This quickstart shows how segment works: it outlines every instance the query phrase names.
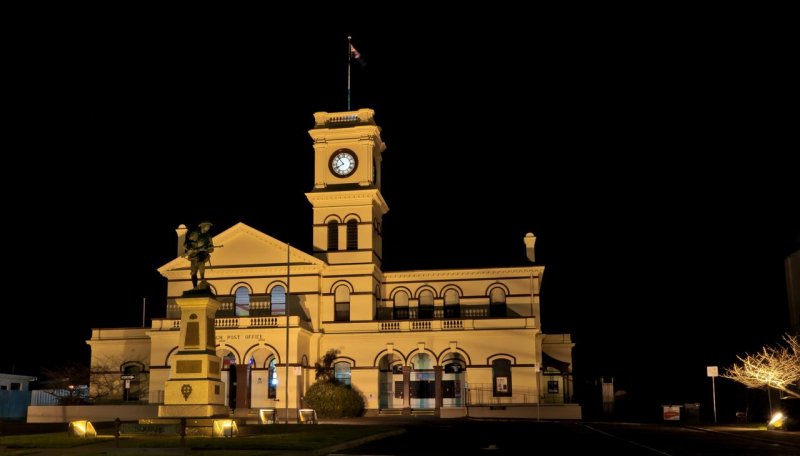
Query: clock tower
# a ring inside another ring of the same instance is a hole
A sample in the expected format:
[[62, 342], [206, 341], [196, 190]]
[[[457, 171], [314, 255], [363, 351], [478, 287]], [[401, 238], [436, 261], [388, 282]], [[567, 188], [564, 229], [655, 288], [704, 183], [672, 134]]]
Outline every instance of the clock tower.
[[389, 210], [380, 192], [382, 154], [386, 147], [380, 136], [380, 129], [375, 123], [373, 109], [361, 109], [357, 111], [331, 113], [325, 112], [315, 112], [315, 126], [309, 132], [314, 142], [315, 163], [314, 189], [306, 195], [313, 207], [313, 241], [314, 255], [330, 264], [374, 264], [380, 267], [382, 260], [382, 217]]

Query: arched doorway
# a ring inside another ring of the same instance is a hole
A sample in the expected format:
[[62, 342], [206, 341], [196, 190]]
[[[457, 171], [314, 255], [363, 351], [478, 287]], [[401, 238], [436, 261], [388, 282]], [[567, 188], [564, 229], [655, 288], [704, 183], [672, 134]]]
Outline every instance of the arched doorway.
[[278, 371], [276, 368], [276, 360], [275, 353], [271, 348], [263, 347], [256, 348], [250, 352], [250, 408], [271, 407], [275, 407], [276, 391], [278, 380]]
[[221, 379], [225, 385], [226, 392], [225, 397], [225, 405], [234, 410], [236, 406], [236, 359], [234, 354], [228, 350], [227, 354], [223, 351], [217, 354], [222, 357], [221, 375]]
[[467, 364], [464, 358], [458, 353], [450, 353], [445, 356], [441, 362], [443, 367], [442, 374], [442, 407], [462, 407], [465, 403], [465, 396], [464, 392], [466, 373], [465, 374]]
[[419, 353], [411, 358], [410, 364], [409, 403], [411, 409], [435, 409], [435, 384], [434, 359], [429, 353]]
[[379, 409], [403, 409], [403, 385], [402, 362], [401, 358], [394, 354], [386, 354], [379, 360]]

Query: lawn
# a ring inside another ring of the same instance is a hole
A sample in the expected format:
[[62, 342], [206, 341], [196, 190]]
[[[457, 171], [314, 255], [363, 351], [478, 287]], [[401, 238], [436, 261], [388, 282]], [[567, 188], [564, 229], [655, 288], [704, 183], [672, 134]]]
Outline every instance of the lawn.
[[[240, 430], [243, 435], [231, 438], [186, 437], [183, 446], [195, 450], [255, 450], [244, 454], [258, 454], [265, 450], [312, 451], [374, 435], [393, 432], [403, 432], [401, 428], [388, 426], [321, 424], [319, 425], [277, 425], [243, 426]], [[5, 447], [5, 450], [0, 450], [0, 455], [26, 455], [25, 449], [38, 448], [66, 448], [103, 443], [102, 447], [116, 446], [113, 436], [102, 432], [97, 438], [79, 438], [67, 436], [66, 432], [56, 433], [7, 436], [0, 437], [0, 448]], [[119, 448], [179, 448], [183, 445], [179, 436], [124, 436], [119, 439]], [[85, 452], [75, 452], [90, 455], [96, 453], [88, 446]]]

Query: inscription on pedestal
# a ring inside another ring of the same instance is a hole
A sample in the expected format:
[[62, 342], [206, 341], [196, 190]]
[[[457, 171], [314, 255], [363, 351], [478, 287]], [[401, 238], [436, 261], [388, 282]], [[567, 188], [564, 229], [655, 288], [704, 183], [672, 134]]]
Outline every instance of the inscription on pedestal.
[[188, 322], [187, 324], [185, 340], [185, 346], [191, 346], [195, 347], [199, 345], [199, 322]]
[[202, 370], [202, 361], [198, 360], [185, 360], [181, 361], [176, 361], [176, 373], [182, 374], [191, 373], [200, 373]]

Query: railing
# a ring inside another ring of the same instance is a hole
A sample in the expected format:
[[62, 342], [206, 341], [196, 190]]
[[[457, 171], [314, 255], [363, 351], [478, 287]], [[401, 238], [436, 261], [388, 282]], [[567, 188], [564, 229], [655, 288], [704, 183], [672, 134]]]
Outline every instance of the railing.
[[494, 392], [491, 384], [474, 384], [470, 383], [466, 389], [468, 405], [485, 405], [508, 404], [535, 404], [537, 399], [537, 394], [535, 390], [514, 388], [512, 387], [512, 394], [509, 396], [494, 396]]
[[384, 321], [378, 322], [378, 331], [383, 332], [412, 331], [429, 331], [454, 330], [475, 329], [470, 321], [458, 320], [412, 320], [410, 321]]
[[411, 330], [415, 331], [424, 330], [431, 330], [431, 322], [429, 321], [412, 321], [411, 324]]
[[465, 305], [437, 307], [432, 308], [428, 306], [418, 307], [381, 307], [377, 309], [376, 316], [376, 320], [382, 321], [387, 320], [408, 320], [431, 319], [484, 318], [513, 317], [520, 317], [513, 312], [509, 311], [505, 305], [498, 305], [473, 305], [469, 306]]
[[[269, 295], [251, 295], [249, 305], [242, 307], [247, 309], [248, 316], [270, 316], [271, 309]], [[224, 296], [216, 298], [220, 305], [216, 312], [217, 317], [236, 317], [236, 311], [235, 298], [231, 296]], [[167, 318], [180, 318], [180, 310], [174, 298], [167, 301]]]
[[[267, 327], [284, 327], [286, 323], [285, 317], [225, 317], [221, 318], [215, 318], [215, 328], [244, 328]], [[168, 330], [180, 330], [180, 319], [153, 319], [152, 329], [165, 331]], [[295, 316], [291, 316], [290, 326], [300, 326], [310, 330], [310, 325], [304, 321]]]
[[[467, 404], [472, 405], [518, 404], [536, 404], [537, 394], [535, 390], [514, 388], [512, 387], [512, 395], [495, 397], [493, 389], [491, 384], [477, 383], [470, 383], [467, 388]], [[573, 403], [574, 398], [572, 392], [572, 380], [570, 375], [563, 375], [560, 385], [564, 390], [554, 393], [546, 393], [548, 376], [541, 379], [542, 391], [539, 395], [540, 400], [540, 404], [548, 404], [548, 405]]]

